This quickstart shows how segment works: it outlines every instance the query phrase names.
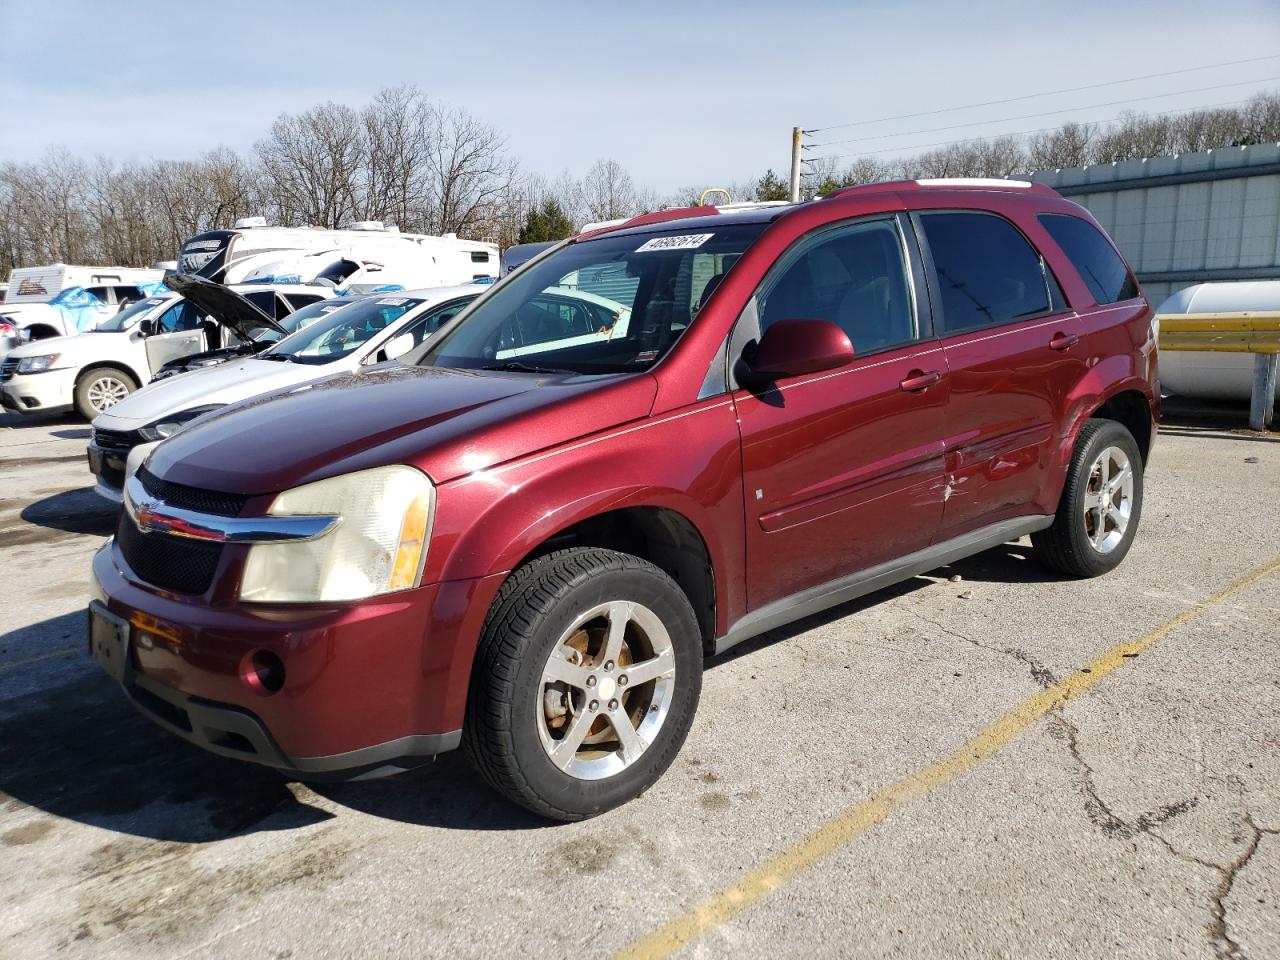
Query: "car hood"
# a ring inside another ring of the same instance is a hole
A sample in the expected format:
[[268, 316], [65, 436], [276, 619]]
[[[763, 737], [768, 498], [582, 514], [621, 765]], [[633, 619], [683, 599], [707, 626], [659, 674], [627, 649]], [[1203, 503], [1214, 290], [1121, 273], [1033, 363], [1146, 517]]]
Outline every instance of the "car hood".
[[252, 340], [251, 334], [254, 329], [268, 328], [282, 335], [287, 335], [288, 331], [250, 301], [235, 291], [223, 285], [192, 275], [169, 273], [164, 278], [165, 285], [181, 295], [217, 321], [229, 327], [244, 340]]
[[44, 302], [35, 302], [21, 303], [0, 304], [0, 318], [9, 317], [16, 321], [26, 317], [44, 314], [54, 311], [55, 308]]
[[127, 431], [155, 422], [160, 419], [195, 407], [235, 403], [261, 394], [329, 375], [335, 372], [327, 367], [245, 358], [240, 360], [192, 371], [151, 383], [122, 400], [94, 419], [94, 426], [105, 429]]
[[112, 356], [112, 351], [127, 342], [130, 333], [126, 331], [97, 333], [87, 332], [81, 334], [40, 339], [19, 345], [8, 353], [8, 358], [17, 359], [57, 353], [60, 358], [55, 368], [71, 366], [89, 359], [106, 358]]
[[[488, 372], [406, 366], [394, 361], [249, 400], [210, 415], [161, 444], [152, 454], [147, 469], [171, 482], [245, 495], [266, 494], [352, 471], [402, 462], [420, 467], [438, 484], [647, 415], [656, 396], [656, 382], [648, 373], [595, 377]], [[196, 371], [175, 380], [200, 375]]]

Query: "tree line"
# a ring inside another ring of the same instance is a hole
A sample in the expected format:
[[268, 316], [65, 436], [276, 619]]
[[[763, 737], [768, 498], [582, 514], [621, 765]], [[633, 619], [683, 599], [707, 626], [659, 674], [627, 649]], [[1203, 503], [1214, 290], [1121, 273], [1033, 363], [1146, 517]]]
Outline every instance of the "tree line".
[[[0, 277], [14, 267], [55, 262], [141, 266], [173, 258], [181, 241], [204, 230], [230, 226], [237, 218], [262, 214], [272, 224], [337, 228], [356, 220], [381, 220], [407, 231], [488, 239], [503, 245], [563, 238], [584, 224], [697, 201], [701, 187], [689, 187], [667, 196], [636, 182], [621, 163], [604, 157], [578, 178], [566, 172], [554, 177], [523, 171], [501, 132], [462, 109], [432, 100], [414, 86], [385, 88], [362, 108], [327, 102], [297, 114], [281, 114], [249, 152], [216, 148], [193, 159], [119, 163], [106, 158], [83, 158], [55, 148], [35, 163], [0, 162]], [[1280, 94], [1263, 94], [1239, 108], [1194, 111], [1173, 115], [1132, 114], [1113, 124], [1068, 123], [1024, 138], [998, 137], [952, 143], [912, 156], [884, 159], [877, 155], [819, 159], [806, 165], [802, 192], [809, 198], [842, 186], [903, 177], [976, 176], [1004, 177], [1031, 170], [1066, 167], [1280, 140]], [[780, 175], [768, 170], [756, 180], [727, 185], [736, 199], [785, 200], [788, 186]]]

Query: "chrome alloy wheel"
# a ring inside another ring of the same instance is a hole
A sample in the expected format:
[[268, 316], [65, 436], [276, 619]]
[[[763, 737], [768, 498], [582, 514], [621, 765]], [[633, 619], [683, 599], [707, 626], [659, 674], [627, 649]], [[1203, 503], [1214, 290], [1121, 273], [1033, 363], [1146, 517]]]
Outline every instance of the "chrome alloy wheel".
[[113, 375], [102, 375], [97, 377], [91, 382], [87, 391], [87, 400], [94, 410], [100, 413], [126, 398], [129, 394], [129, 387], [122, 381]]
[[627, 601], [609, 601], [585, 612], [563, 633], [544, 665], [536, 720], [540, 740], [553, 765], [577, 779], [596, 780], [615, 775], [633, 764], [653, 742], [666, 720], [673, 701], [676, 667], [675, 653], [669, 633], [659, 617], [642, 604]]
[[1104, 449], [1089, 469], [1087, 484], [1083, 499], [1085, 531], [1091, 544], [1096, 551], [1103, 554], [1111, 553], [1124, 538], [1132, 514], [1134, 491], [1134, 474], [1128, 455], [1119, 447], [1113, 446]]

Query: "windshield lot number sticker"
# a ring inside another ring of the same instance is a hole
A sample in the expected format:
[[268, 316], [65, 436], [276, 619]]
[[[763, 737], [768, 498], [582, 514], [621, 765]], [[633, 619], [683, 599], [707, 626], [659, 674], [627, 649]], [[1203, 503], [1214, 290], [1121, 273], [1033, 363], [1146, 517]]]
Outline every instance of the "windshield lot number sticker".
[[636, 252], [648, 252], [696, 248], [701, 246], [713, 237], [713, 233], [663, 237], [651, 239], [637, 248]]

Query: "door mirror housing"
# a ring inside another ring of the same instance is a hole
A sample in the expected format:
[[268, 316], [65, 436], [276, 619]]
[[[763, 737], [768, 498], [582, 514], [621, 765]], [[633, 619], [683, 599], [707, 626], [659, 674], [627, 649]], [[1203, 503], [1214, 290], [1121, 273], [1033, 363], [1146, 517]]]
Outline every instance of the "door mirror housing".
[[381, 352], [385, 359], [396, 359], [409, 351], [415, 345], [412, 333], [403, 333], [393, 338], [385, 344]]
[[157, 331], [157, 323], [155, 319], [151, 318], [147, 318], [139, 321], [137, 329], [139, 333], [143, 338], [153, 336]]
[[763, 384], [786, 378], [838, 368], [852, 362], [856, 353], [847, 334], [834, 322], [818, 319], [787, 319], [770, 325], [760, 339], [753, 355], [744, 363], [746, 376], [739, 375], [739, 379], [752, 384]]

